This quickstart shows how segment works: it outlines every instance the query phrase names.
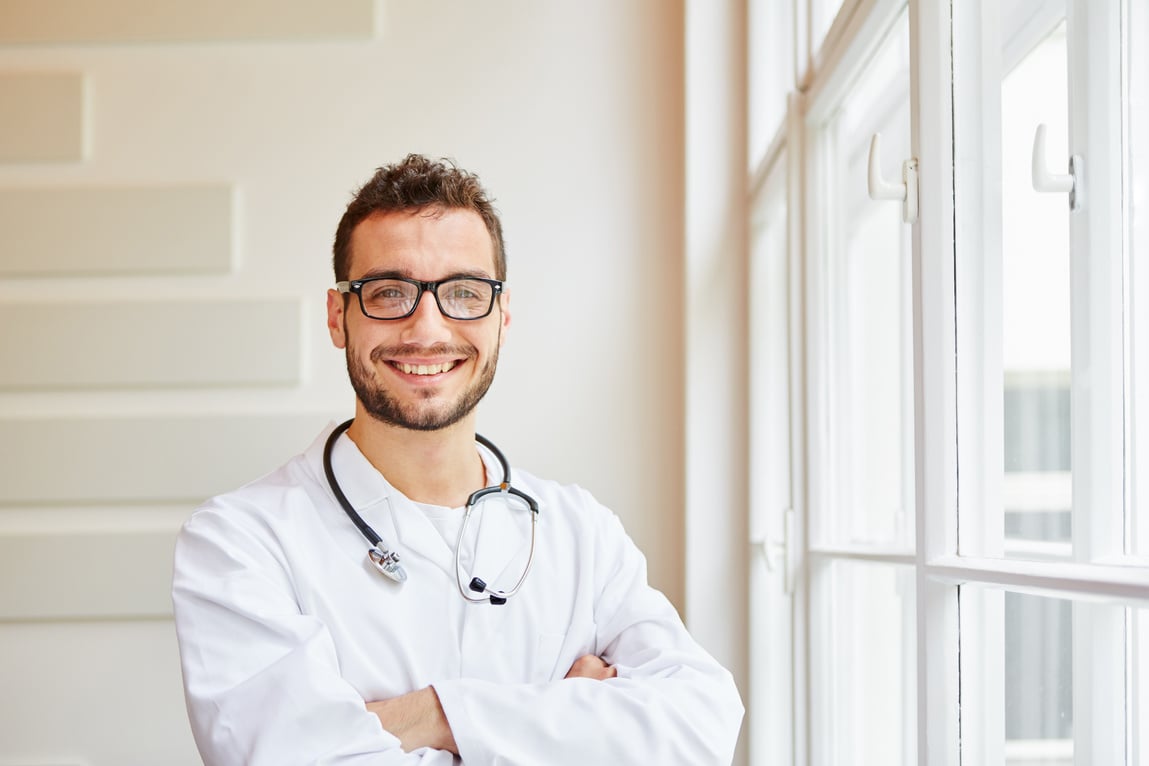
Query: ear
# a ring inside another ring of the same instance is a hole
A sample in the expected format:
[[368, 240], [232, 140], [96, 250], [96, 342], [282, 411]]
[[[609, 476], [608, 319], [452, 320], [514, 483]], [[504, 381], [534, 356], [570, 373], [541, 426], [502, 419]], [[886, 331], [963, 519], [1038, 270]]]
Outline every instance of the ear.
[[341, 349], [346, 348], [347, 341], [344, 328], [345, 324], [344, 312], [346, 300], [344, 294], [330, 288], [327, 292], [327, 325], [332, 342], [335, 347]]
[[510, 296], [509, 292], [502, 292], [498, 298], [500, 307], [500, 321], [499, 346], [501, 349], [505, 342], [506, 336], [506, 332], [510, 325], [511, 319], [511, 314], [509, 308]]

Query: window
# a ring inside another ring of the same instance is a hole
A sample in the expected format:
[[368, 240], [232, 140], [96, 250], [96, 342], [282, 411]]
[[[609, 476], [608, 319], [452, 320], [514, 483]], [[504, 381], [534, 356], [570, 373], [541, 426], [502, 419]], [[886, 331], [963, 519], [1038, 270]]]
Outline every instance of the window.
[[[782, 2], [796, 44], [817, 51], [781, 117], [751, 118], [753, 229], [751, 233], [751, 530], [763, 551], [752, 575], [754, 680], [749, 717], [752, 763], [857, 764], [1149, 765], [1149, 223], [1149, 6], [1136, 0], [1006, 0], [827, 2]], [[778, 540], [798, 541], [792, 602], [783, 601], [775, 561]], [[917, 218], [898, 201], [870, 199], [866, 176], [875, 174], [917, 200]], [[760, 308], [786, 298], [771, 279], [803, 286], [786, 307]], [[784, 442], [769, 440], [780, 429], [789, 434], [790, 461], [777, 456]], [[794, 709], [783, 711], [784, 695], [769, 684], [790, 683]], [[782, 218], [803, 222], [781, 240]], [[779, 672], [786, 651], [795, 663], [792, 676]], [[790, 535], [779, 520], [782, 507], [792, 509]], [[769, 24], [752, 23], [750, 49]], [[764, 92], [751, 72], [751, 105]], [[781, 354], [782, 336], [802, 353]], [[780, 182], [782, 164], [799, 177]], [[775, 740], [792, 731], [791, 749]]]

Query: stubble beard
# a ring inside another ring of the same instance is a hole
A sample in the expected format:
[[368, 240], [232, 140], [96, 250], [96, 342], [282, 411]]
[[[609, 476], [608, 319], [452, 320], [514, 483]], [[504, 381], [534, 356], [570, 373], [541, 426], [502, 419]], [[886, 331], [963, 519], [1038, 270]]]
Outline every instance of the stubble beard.
[[[455, 402], [436, 407], [419, 400], [403, 401], [376, 383], [374, 371], [353, 354], [349, 343], [346, 349], [346, 360], [350, 382], [363, 409], [373, 418], [382, 423], [416, 431], [434, 431], [447, 428], [457, 423], [472, 412], [488, 391], [494, 379], [498, 357], [498, 345], [496, 342], [493, 353], [484, 365], [477, 380], [461, 394]], [[387, 364], [382, 360], [399, 356], [394, 348], [380, 346], [371, 351], [371, 361], [377, 364]], [[473, 347], [465, 350], [467, 359], [474, 359], [477, 355]], [[424, 401], [433, 397], [435, 392], [427, 391], [421, 396]]]

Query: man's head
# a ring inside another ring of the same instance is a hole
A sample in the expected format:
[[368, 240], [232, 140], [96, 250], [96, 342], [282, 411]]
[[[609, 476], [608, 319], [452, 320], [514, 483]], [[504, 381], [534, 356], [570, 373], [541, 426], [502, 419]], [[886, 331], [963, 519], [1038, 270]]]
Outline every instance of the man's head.
[[[504, 331], [509, 324], [508, 295], [500, 290], [506, 267], [499, 219], [476, 177], [447, 163], [410, 155], [401, 163], [380, 169], [355, 197], [340, 222], [333, 250], [338, 289], [328, 291], [328, 328], [335, 346], [346, 350], [348, 372], [358, 400], [357, 412], [385, 424], [409, 430], [434, 431], [466, 423], [492, 382]], [[424, 290], [428, 282], [441, 286]]]
[[457, 167], [447, 159], [433, 160], [418, 154], [409, 154], [403, 161], [378, 168], [375, 174], [356, 194], [346, 210], [338, 226], [333, 247], [333, 263], [336, 282], [350, 279], [352, 231], [364, 220], [373, 215], [392, 212], [414, 212], [452, 209], [471, 210], [478, 214], [488, 231], [493, 249], [496, 279], [506, 280], [506, 256], [501, 224], [498, 214], [477, 176]]

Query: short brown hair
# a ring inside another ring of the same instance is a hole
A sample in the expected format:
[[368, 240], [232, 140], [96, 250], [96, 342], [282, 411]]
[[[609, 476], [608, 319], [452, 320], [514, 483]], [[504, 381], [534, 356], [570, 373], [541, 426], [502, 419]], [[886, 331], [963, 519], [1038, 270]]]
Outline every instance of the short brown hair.
[[333, 264], [336, 282], [349, 279], [350, 243], [352, 232], [359, 223], [374, 214], [402, 211], [416, 212], [430, 208], [473, 210], [480, 215], [490, 235], [494, 255], [495, 277], [500, 280], [506, 280], [506, 257], [500, 219], [489, 196], [476, 175], [459, 168], [450, 159], [433, 160], [419, 154], [409, 154], [403, 161], [378, 168], [374, 176], [358, 190], [340, 220], [333, 245]]

